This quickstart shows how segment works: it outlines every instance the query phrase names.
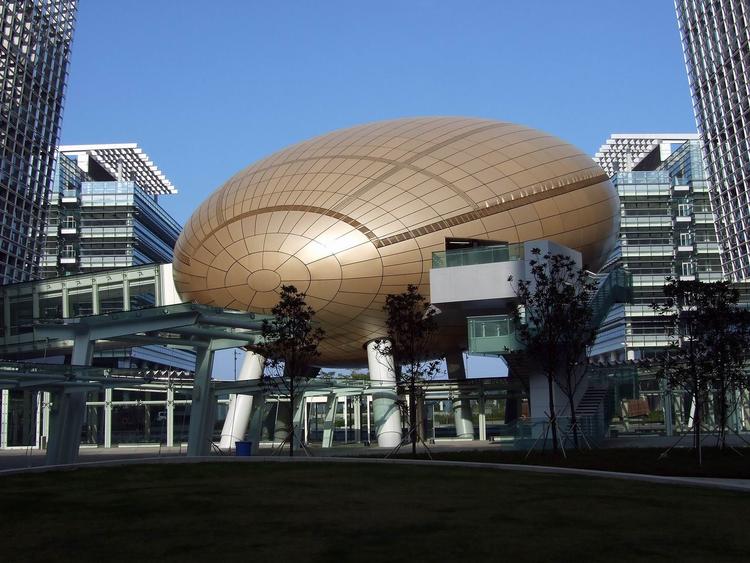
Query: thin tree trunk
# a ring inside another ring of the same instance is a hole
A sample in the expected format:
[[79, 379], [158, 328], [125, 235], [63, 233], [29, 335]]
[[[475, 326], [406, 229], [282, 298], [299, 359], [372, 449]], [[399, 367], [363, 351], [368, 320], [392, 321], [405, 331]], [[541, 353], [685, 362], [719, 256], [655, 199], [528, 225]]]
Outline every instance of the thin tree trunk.
[[720, 410], [719, 414], [720, 422], [720, 449], [723, 450], [726, 448], [726, 430], [728, 422], [727, 417], [728, 408], [727, 401], [727, 392], [724, 379], [722, 377], [720, 385]]
[[575, 396], [573, 392], [568, 395], [569, 404], [571, 415], [571, 424], [573, 431], [574, 447], [579, 450], [578, 424], [577, 426], [577, 416], [575, 408]]
[[295, 400], [294, 378], [290, 377], [289, 393], [290, 401], [290, 415], [289, 446], [290, 444], [289, 456], [293, 458], [294, 452], [294, 430], [295, 416], [294, 409], [295, 411], [294, 398]]
[[694, 423], [694, 427], [695, 445], [699, 467], [702, 464], [701, 432], [702, 412], [701, 397], [700, 390], [696, 387]]
[[549, 419], [551, 427], [552, 439], [553, 453], [557, 454], [558, 449], [557, 423], [556, 419], [554, 399], [553, 380], [552, 376], [548, 374], [548, 384], [549, 406]]
[[409, 404], [409, 416], [410, 432], [412, 451], [412, 456], [416, 457], [417, 436], [416, 431], [416, 421], [417, 417], [416, 408], [416, 401], [415, 392], [416, 388], [413, 376], [410, 383]]

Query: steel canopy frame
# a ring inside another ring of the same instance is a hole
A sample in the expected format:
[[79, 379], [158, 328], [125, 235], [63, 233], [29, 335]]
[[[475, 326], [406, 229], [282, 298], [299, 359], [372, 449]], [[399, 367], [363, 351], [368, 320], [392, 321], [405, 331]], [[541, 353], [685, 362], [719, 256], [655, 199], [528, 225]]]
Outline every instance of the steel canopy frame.
[[[60, 379], [60, 374], [45, 373], [46, 381], [35, 384], [55, 393], [51, 412], [52, 424], [46, 460], [47, 465], [72, 463], [78, 455], [81, 428], [85, 411], [86, 392], [109, 382], [96, 378], [86, 381], [90, 369], [95, 345], [134, 342], [194, 348], [196, 352], [196, 368], [193, 388], [187, 453], [191, 456], [206, 455], [210, 452], [211, 436], [216, 404], [215, 390], [211, 375], [215, 351], [223, 349], [251, 346], [259, 342], [263, 318], [252, 313], [233, 311], [189, 303], [66, 319], [59, 323], [35, 325], [34, 330], [35, 340], [72, 342], [70, 380]], [[147, 380], [128, 379], [127, 383], [142, 384]]]

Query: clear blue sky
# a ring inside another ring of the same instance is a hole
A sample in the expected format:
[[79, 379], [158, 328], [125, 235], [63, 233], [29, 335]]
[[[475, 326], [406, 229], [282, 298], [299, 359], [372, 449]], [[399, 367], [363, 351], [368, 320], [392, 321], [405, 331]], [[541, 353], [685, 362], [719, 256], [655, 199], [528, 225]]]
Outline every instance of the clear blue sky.
[[179, 189], [180, 195], [162, 198], [162, 204], [182, 223], [208, 194], [237, 170], [287, 145], [338, 128], [382, 119], [420, 115], [469, 115], [518, 122], [554, 133], [592, 154], [612, 132], [691, 132], [695, 127], [672, 0], [392, 0], [365, 1], [145, 0], [84, 0], [80, 3], [62, 129], [62, 143], [138, 142]]

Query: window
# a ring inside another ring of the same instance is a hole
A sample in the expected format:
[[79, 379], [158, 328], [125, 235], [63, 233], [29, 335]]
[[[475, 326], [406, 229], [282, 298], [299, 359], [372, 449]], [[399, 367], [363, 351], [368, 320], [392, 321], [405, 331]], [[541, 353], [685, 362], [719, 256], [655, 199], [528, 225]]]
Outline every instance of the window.
[[691, 262], [683, 262], [681, 265], [681, 271], [683, 276], [689, 276], [694, 275], [694, 264]]
[[61, 292], [51, 294], [41, 294], [39, 300], [39, 307], [40, 319], [46, 320], [59, 319], [63, 318], [62, 301], [62, 296]]
[[99, 297], [99, 304], [100, 314], [123, 311], [123, 288], [122, 283], [118, 285], [107, 285], [98, 287]]
[[155, 280], [151, 279], [149, 280], [145, 280], [131, 281], [129, 285], [130, 293], [130, 310], [135, 310], [156, 306], [156, 299]]
[[11, 297], [10, 302], [10, 314], [11, 334], [14, 335], [32, 332], [33, 328], [33, 307], [32, 296], [27, 296]]
[[680, 246], [689, 246], [693, 244], [693, 238], [691, 233], [687, 233], [683, 232], [684, 233], [680, 233], [680, 243], [679, 241]]
[[93, 314], [93, 303], [92, 288], [88, 286], [88, 288], [76, 290], [71, 290], [69, 293], [69, 305], [70, 317], [74, 318], [77, 317], [91, 315]]

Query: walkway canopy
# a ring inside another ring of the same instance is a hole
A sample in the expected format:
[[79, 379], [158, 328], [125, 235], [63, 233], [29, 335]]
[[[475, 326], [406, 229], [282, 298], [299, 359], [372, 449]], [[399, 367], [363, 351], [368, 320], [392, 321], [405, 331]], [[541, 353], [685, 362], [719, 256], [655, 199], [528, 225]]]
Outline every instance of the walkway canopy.
[[188, 448], [188, 455], [203, 455], [209, 451], [215, 404], [215, 390], [211, 378], [214, 354], [217, 350], [250, 346], [260, 342], [263, 316], [188, 303], [74, 318], [34, 326], [34, 343], [52, 347], [58, 351], [70, 350], [70, 366], [46, 366], [39, 364], [21, 368], [20, 364], [0, 365], [0, 383], [8, 387], [26, 386], [53, 392], [52, 424], [47, 456], [47, 464], [69, 463], [75, 460], [78, 452], [87, 392], [93, 389], [127, 382], [131, 384], [147, 383], [147, 378], [137, 374], [91, 368], [94, 347], [158, 345], [193, 349], [196, 353], [196, 365], [192, 401]]

